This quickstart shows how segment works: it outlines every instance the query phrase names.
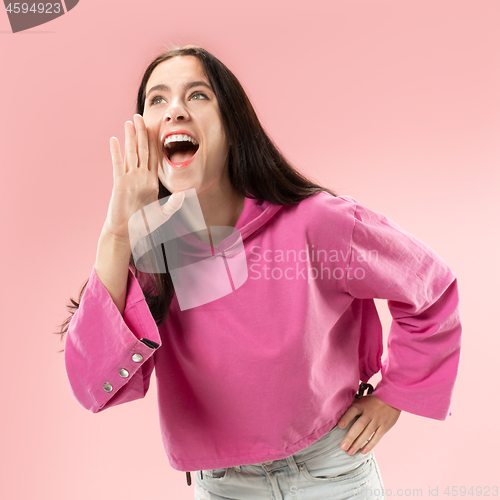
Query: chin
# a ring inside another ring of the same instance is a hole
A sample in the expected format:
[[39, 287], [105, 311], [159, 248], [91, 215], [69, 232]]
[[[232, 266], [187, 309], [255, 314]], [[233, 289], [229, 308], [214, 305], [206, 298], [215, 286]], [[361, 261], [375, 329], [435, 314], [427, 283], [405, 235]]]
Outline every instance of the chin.
[[197, 195], [200, 191], [195, 184], [195, 183], [190, 182], [182, 183], [179, 182], [166, 184], [162, 183], [167, 189], [172, 194], [177, 192], [184, 191], [194, 188], [196, 189], [196, 190]]

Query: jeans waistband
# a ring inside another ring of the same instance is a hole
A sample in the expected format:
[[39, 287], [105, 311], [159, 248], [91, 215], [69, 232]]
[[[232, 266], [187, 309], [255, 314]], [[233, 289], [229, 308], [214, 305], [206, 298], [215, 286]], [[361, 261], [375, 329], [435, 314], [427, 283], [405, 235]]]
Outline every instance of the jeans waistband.
[[[269, 472], [289, 466], [293, 472], [298, 472], [298, 466], [302, 463], [315, 457], [327, 451], [340, 444], [354, 422], [353, 421], [343, 429], [336, 426], [321, 438], [302, 450], [286, 458], [274, 460], [274, 461], [253, 464], [251, 465], [261, 467]], [[239, 472], [243, 466], [234, 466], [232, 468]]]

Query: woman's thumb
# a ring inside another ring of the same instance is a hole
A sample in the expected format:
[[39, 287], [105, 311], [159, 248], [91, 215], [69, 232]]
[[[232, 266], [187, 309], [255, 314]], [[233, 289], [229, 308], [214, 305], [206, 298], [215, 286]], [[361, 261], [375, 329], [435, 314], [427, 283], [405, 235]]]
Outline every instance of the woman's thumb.
[[185, 198], [185, 193], [182, 191], [178, 191], [180, 192], [173, 193], [169, 198], [167, 202], [163, 207], [163, 211], [165, 215], [170, 217], [177, 211], [181, 208]]

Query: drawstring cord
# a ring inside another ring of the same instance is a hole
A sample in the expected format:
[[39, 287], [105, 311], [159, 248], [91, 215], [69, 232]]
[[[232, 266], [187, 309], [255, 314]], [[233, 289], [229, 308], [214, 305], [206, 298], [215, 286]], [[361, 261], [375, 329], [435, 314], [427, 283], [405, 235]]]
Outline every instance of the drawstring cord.
[[372, 393], [374, 389], [372, 385], [368, 383], [360, 383], [359, 387], [358, 392], [355, 396], [355, 398], [358, 398], [363, 396], [366, 389], [368, 389], [367, 394], [371, 394]]
[[[192, 484], [191, 477], [191, 476], [190, 472], [186, 472], [186, 478], [188, 487], [189, 486]], [[200, 471], [201, 479], [203, 479], [203, 471]]]

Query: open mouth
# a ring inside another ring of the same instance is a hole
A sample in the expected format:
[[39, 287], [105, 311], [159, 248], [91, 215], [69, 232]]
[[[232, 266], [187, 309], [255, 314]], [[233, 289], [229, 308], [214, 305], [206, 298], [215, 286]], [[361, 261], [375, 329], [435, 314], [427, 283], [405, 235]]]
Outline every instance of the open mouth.
[[178, 134], [176, 135], [171, 135], [166, 138], [163, 145], [164, 154], [171, 165], [178, 166], [191, 161], [199, 148], [198, 142], [190, 136], [185, 134]]

